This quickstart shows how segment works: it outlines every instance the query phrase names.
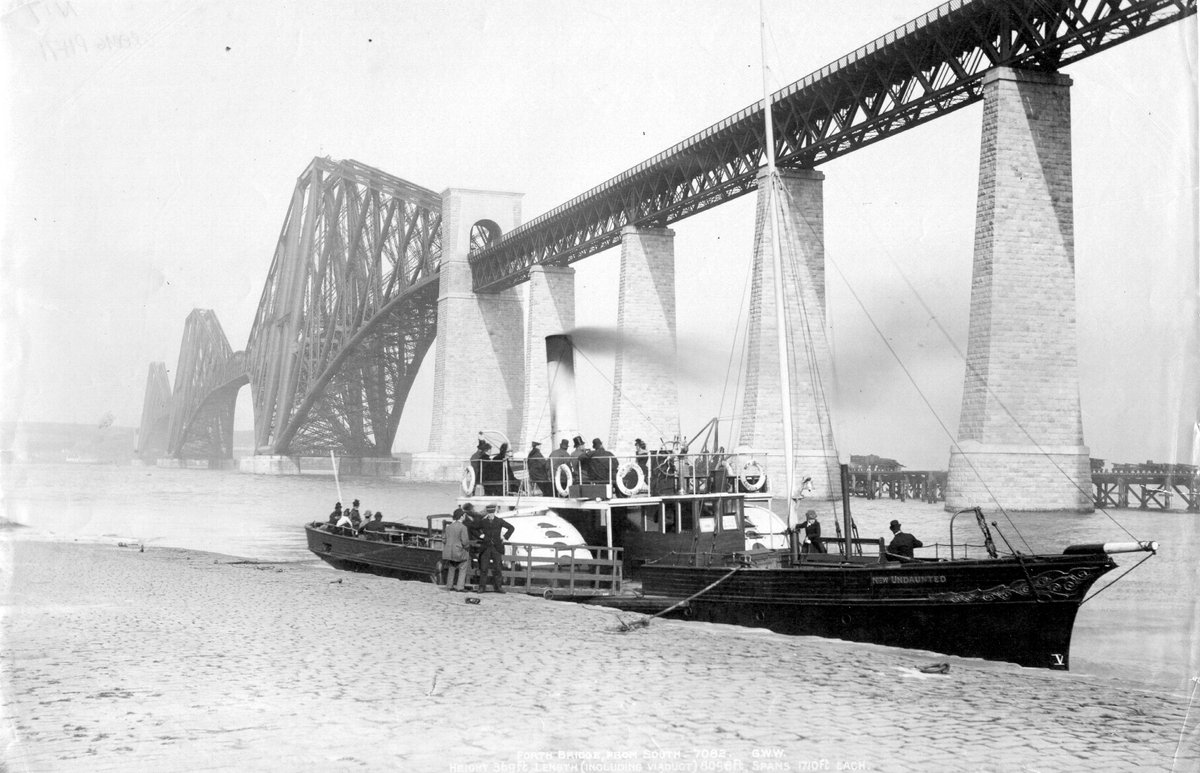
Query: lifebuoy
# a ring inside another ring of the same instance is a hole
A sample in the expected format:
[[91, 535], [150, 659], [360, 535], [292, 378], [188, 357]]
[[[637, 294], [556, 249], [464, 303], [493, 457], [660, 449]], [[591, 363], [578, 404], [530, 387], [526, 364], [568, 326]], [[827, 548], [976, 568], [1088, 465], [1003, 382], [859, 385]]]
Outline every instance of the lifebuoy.
[[573, 483], [573, 477], [570, 465], [565, 463], [559, 466], [555, 473], [555, 489], [559, 496], [568, 496], [570, 488]]
[[[645, 477], [641, 466], [633, 462], [626, 461], [617, 471], [616, 478], [616, 486], [621, 493], [626, 496], [631, 496], [640, 491], [645, 487]], [[636, 475], [635, 484], [631, 487], [626, 485], [625, 480], [627, 475], [632, 472]]]
[[476, 484], [475, 473], [473, 466], [466, 466], [464, 470], [461, 481], [461, 489], [464, 495], [469, 496], [473, 496]]
[[[743, 465], [739, 474], [739, 481], [744, 488], [749, 491], [758, 491], [762, 489], [766, 482], [766, 474], [761, 464], [754, 460], [750, 460]], [[756, 480], [752, 483], [751, 478]]]

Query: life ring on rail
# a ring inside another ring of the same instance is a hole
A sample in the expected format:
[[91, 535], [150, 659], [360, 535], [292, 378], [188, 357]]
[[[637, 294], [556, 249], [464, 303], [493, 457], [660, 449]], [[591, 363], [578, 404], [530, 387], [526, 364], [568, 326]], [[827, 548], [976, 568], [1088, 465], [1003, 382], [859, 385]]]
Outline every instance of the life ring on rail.
[[764, 469], [760, 463], [755, 460], [750, 460], [743, 465], [739, 474], [739, 480], [741, 484], [746, 490], [754, 492], [758, 491], [763, 488], [766, 482], [766, 474]]
[[559, 465], [555, 473], [555, 489], [559, 496], [567, 497], [573, 482], [573, 475], [569, 464], [564, 463]]
[[[645, 477], [641, 466], [633, 462], [627, 461], [618, 468], [616, 475], [616, 485], [621, 494], [627, 497], [633, 495], [642, 490], [645, 485]], [[631, 473], [635, 473], [636, 478], [633, 486], [627, 486], [625, 482], [626, 476]]]
[[469, 496], [473, 496], [476, 483], [474, 467], [468, 466], [464, 468], [461, 480], [461, 489], [464, 495]]

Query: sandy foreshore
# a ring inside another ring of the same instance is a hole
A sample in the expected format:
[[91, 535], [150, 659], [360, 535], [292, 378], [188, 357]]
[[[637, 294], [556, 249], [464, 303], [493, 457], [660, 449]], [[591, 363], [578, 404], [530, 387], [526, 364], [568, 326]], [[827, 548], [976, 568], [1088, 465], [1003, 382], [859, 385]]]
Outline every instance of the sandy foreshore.
[[[0, 738], [9, 771], [342, 770], [470, 771], [1169, 770], [1200, 770], [1200, 708], [1178, 695], [1118, 687], [1104, 680], [916, 652], [705, 624], [661, 621], [632, 633], [618, 633], [612, 612], [515, 594], [482, 596], [478, 606], [432, 585], [337, 572], [313, 563], [267, 564], [175, 549], [9, 540], [4, 544]], [[936, 661], [952, 663], [947, 675], [923, 675], [917, 668]]]

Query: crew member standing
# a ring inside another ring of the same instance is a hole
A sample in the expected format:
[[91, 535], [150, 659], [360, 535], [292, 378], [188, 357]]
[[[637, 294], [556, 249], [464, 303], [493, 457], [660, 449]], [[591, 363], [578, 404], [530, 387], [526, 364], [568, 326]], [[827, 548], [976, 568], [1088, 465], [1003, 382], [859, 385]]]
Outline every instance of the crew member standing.
[[805, 532], [806, 543], [807, 547], [803, 552], [820, 553], [827, 553], [826, 547], [821, 540], [821, 527], [815, 510], [810, 509], [805, 514], [805, 521], [801, 526]]
[[511, 535], [515, 529], [509, 522], [495, 515], [495, 506], [489, 505], [481, 524], [479, 590], [483, 591], [490, 577], [495, 593], [505, 593], [502, 587], [503, 578], [501, 560], [504, 553], [504, 543]]

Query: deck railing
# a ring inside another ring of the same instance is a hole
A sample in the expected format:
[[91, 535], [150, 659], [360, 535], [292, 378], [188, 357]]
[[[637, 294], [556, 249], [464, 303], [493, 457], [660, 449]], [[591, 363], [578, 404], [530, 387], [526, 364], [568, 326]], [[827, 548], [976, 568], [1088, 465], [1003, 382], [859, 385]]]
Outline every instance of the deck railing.
[[540, 589], [546, 597], [555, 596], [600, 595], [620, 592], [622, 581], [622, 549], [590, 545], [560, 546], [526, 543], [506, 543], [502, 574], [504, 585], [528, 592]]

